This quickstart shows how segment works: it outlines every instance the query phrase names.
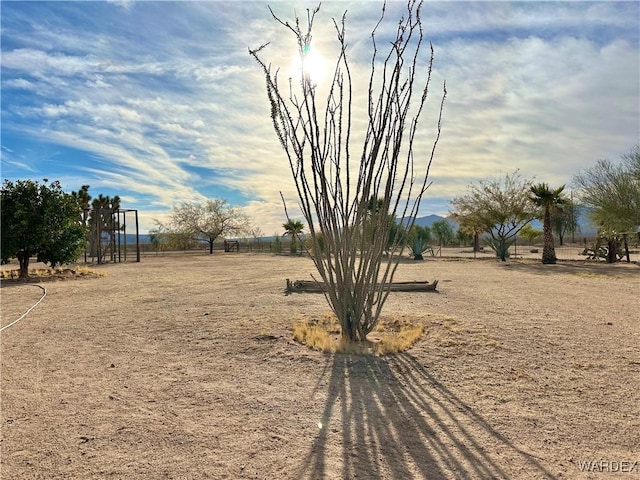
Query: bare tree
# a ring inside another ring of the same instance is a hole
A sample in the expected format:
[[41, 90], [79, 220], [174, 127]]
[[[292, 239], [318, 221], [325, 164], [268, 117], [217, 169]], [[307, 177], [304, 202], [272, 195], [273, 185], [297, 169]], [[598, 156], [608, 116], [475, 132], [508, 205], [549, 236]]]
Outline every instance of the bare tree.
[[[420, 14], [421, 2], [409, 0], [405, 15], [399, 22], [388, 53], [380, 53], [376, 34], [385, 17], [385, 7], [371, 35], [372, 51], [366, 110], [367, 125], [362, 144], [356, 151], [354, 128], [354, 89], [361, 90], [360, 85], [354, 85], [347, 53], [345, 26], [346, 12], [339, 21], [333, 19], [339, 48], [332, 79], [325, 103], [318, 98], [316, 86], [304, 66], [311, 48], [313, 22], [320, 7], [307, 12], [307, 27], [302, 29], [299, 18], [292, 24], [279, 18], [271, 11], [273, 18], [292, 34], [295, 39], [303, 67], [298, 81], [289, 80], [288, 87], [282, 91], [278, 76], [262, 58], [266, 44], [249, 52], [263, 69], [273, 123], [278, 138], [287, 156], [299, 198], [299, 206], [307, 223], [312, 245], [312, 256], [322, 281], [327, 285], [326, 298], [341, 325], [342, 339], [346, 342], [364, 342], [368, 333], [376, 327], [404, 246], [395, 240], [389, 256], [383, 255], [388, 245], [394, 217], [409, 219], [407, 228], [411, 227], [428, 184], [428, 174], [440, 135], [442, 111], [446, 92], [446, 85], [439, 103], [438, 125], [432, 145], [416, 159], [414, 148], [418, 123], [428, 96], [433, 62], [433, 53], [422, 63], [423, 32]], [[377, 226], [373, 236], [361, 234], [367, 221]], [[370, 198], [381, 199], [380, 208], [371, 211]], [[417, 79], [424, 82], [416, 88]]]
[[209, 245], [209, 253], [213, 254], [213, 246], [216, 239], [222, 236], [239, 235], [249, 230], [249, 220], [245, 213], [238, 207], [233, 206], [223, 199], [208, 199], [204, 204], [196, 203], [187, 203], [179, 205], [173, 207], [173, 211], [169, 218], [168, 230], [179, 233], [184, 233], [194, 236], [204, 237]]

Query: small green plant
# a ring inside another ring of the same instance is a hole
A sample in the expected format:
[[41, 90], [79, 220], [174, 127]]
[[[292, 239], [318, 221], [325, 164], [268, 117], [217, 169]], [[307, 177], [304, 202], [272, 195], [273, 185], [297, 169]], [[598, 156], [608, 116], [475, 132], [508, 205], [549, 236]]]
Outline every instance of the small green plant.
[[431, 230], [427, 227], [422, 227], [417, 225], [413, 225], [410, 230], [409, 235], [410, 240], [409, 245], [411, 252], [415, 260], [423, 260], [423, 254], [430, 248], [429, 243], [431, 239]]
[[449, 223], [446, 219], [442, 219], [433, 223], [431, 229], [434, 235], [438, 241], [440, 248], [447, 246], [454, 239], [455, 235], [453, 229]]
[[276, 234], [272, 243], [271, 244], [271, 249], [272, 253], [281, 253], [282, 249], [282, 241], [280, 236]]
[[510, 257], [509, 249], [514, 243], [514, 239], [502, 240], [498, 240], [491, 238], [486, 240], [491, 249], [496, 253], [496, 257], [501, 259], [505, 259]]

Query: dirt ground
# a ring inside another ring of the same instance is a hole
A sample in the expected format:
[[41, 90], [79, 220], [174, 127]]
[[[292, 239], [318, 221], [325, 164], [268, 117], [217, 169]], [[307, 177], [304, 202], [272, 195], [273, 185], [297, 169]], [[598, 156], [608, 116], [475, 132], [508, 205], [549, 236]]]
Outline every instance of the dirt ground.
[[492, 259], [432, 259], [402, 262], [395, 280], [439, 280], [438, 293], [391, 293], [384, 315], [418, 319], [425, 323], [425, 337], [407, 353], [383, 357], [322, 354], [292, 342], [291, 326], [303, 317], [325, 315], [329, 310], [322, 294], [284, 294], [285, 279], [309, 279], [314, 267], [308, 258], [238, 253], [147, 256], [140, 262], [91, 267], [106, 276], [25, 284], [4, 282], [0, 290], [3, 327], [17, 319], [43, 296], [43, 286], [47, 295], [26, 317], [1, 332], [1, 479], [571, 479], [640, 478], [640, 413], [640, 267], [636, 264], [609, 265], [570, 261], [547, 266], [523, 258], [502, 264]]

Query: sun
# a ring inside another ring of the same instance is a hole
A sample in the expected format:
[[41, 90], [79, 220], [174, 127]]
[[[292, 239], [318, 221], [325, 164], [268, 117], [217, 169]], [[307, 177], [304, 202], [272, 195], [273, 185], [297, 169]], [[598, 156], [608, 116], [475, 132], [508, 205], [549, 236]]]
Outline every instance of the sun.
[[312, 49], [310, 43], [304, 47], [302, 54], [296, 54], [296, 55], [293, 61], [293, 72], [295, 78], [303, 78], [313, 86], [315, 86], [321, 83], [326, 75], [327, 67], [327, 62], [316, 49]]

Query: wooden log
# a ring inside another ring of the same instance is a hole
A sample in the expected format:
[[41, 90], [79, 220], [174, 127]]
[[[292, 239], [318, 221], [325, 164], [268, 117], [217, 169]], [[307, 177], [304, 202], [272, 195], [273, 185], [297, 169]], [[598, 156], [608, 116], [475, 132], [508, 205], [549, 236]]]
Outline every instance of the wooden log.
[[[286, 293], [321, 293], [326, 291], [326, 284], [307, 280], [294, 280], [286, 279]], [[436, 291], [438, 280], [431, 282], [423, 281], [393, 282], [390, 286], [390, 291], [397, 292], [417, 292]]]

